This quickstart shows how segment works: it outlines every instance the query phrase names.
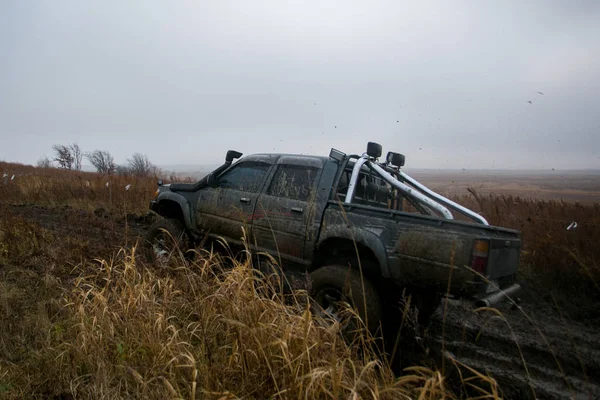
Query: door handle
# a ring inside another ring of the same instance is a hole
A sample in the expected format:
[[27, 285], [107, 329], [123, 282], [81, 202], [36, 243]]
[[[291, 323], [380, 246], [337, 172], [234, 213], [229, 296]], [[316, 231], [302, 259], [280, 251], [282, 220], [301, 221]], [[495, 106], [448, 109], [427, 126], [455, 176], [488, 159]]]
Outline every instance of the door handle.
[[303, 208], [297, 207], [292, 207], [291, 210], [293, 212], [299, 213], [303, 213]]
[[251, 200], [249, 198], [243, 197], [241, 199], [240, 197], [240, 202], [245, 204], [249, 204]]

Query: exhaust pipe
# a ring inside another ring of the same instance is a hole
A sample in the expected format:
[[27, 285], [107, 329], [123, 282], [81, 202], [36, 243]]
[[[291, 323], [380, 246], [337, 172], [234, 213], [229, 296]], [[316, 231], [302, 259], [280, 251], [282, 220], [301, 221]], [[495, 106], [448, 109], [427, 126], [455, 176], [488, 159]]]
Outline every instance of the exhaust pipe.
[[522, 288], [519, 284], [513, 284], [505, 289], [501, 289], [501, 290], [497, 292], [475, 301], [475, 307], [491, 307], [496, 305], [500, 303], [508, 297], [511, 297], [520, 292]]

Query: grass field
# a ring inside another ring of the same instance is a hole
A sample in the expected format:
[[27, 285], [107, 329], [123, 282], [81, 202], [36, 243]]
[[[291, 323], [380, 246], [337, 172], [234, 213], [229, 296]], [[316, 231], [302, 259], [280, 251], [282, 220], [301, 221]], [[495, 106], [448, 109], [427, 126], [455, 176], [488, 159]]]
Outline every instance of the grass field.
[[440, 193], [450, 196], [468, 195], [468, 189], [473, 188], [479, 193], [486, 195], [505, 196], [509, 195], [515, 197], [527, 198], [535, 200], [545, 200], [577, 202], [584, 204], [591, 204], [600, 202], [600, 171], [591, 170], [585, 171], [521, 171], [497, 170], [454, 171], [416, 170], [409, 173]]
[[[342, 340], [335, 325], [331, 327], [311, 315], [304, 296], [283, 295], [273, 280], [258, 279], [246, 259], [226, 269], [220, 256], [203, 252], [196, 262], [185, 268], [176, 259], [168, 269], [156, 269], [145, 265], [134, 245], [147, 226], [148, 202], [156, 188], [155, 179], [113, 177], [0, 163], [0, 170], [8, 173], [0, 184], [0, 398], [268, 398], [502, 398], [503, 390], [487, 372], [481, 373], [457, 361], [448, 363], [445, 370], [427, 364], [406, 365], [403, 374], [394, 375], [387, 360], [377, 356], [372, 338], [365, 334], [351, 345]], [[493, 224], [519, 229], [524, 237], [520, 279], [571, 321], [599, 321], [598, 304], [600, 297], [600, 269], [597, 262], [600, 242], [600, 203], [528, 199], [522, 194], [490, 194], [472, 184], [470, 191], [453, 193], [457, 201], [482, 213]], [[576, 220], [578, 228], [567, 230], [567, 225]]]

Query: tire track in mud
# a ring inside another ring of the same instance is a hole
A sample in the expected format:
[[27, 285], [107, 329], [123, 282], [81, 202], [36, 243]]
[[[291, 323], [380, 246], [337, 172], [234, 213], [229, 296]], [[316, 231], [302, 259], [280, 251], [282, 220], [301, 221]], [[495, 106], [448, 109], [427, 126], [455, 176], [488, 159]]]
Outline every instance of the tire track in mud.
[[7, 206], [13, 216], [22, 218], [29, 222], [34, 223], [42, 228], [52, 232], [60, 237], [71, 237], [90, 241], [99, 245], [112, 246], [123, 246], [126, 241], [131, 244], [144, 235], [147, 228], [153, 221], [155, 217], [151, 214], [140, 216], [131, 214], [126, 217], [118, 218], [101, 208], [91, 212], [67, 206], [61, 206], [49, 207], [30, 204], [12, 204]]
[[475, 313], [468, 303], [449, 299], [444, 330], [442, 326], [443, 305], [437, 312], [427, 332], [426, 338], [430, 347], [442, 348], [442, 339], [446, 355], [490, 375], [496, 379], [508, 398], [533, 398], [532, 386], [538, 399], [600, 399], [600, 335], [596, 326], [574, 321], [563, 322], [557, 312], [538, 299], [531, 299], [531, 303], [524, 302], [519, 310], [511, 310], [505, 306], [499, 307], [504, 319], [496, 314], [486, 310]]

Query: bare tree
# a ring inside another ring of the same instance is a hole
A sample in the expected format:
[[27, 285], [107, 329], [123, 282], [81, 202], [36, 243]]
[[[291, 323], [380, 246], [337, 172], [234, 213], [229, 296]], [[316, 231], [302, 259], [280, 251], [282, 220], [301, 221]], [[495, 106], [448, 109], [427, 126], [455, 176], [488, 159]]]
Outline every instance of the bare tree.
[[80, 171], [82, 167], [83, 152], [78, 144], [74, 142], [69, 147], [71, 154], [73, 158], [73, 168], [76, 170]]
[[94, 151], [86, 153], [85, 156], [92, 165], [96, 168], [97, 172], [105, 174], [114, 174], [116, 167], [113, 157], [108, 151], [102, 150], [94, 150]]
[[148, 176], [156, 171], [156, 167], [150, 162], [147, 156], [140, 153], [134, 153], [131, 159], [128, 159], [127, 161], [129, 172], [134, 175], [143, 176]]
[[69, 146], [61, 145], [54, 145], [52, 149], [56, 152], [53, 160], [57, 162], [59, 168], [71, 170], [75, 161], [73, 155]]
[[47, 156], [43, 156], [45, 157], [39, 159], [37, 162], [37, 167], [40, 168], [48, 168], [52, 167], [51, 161]]

